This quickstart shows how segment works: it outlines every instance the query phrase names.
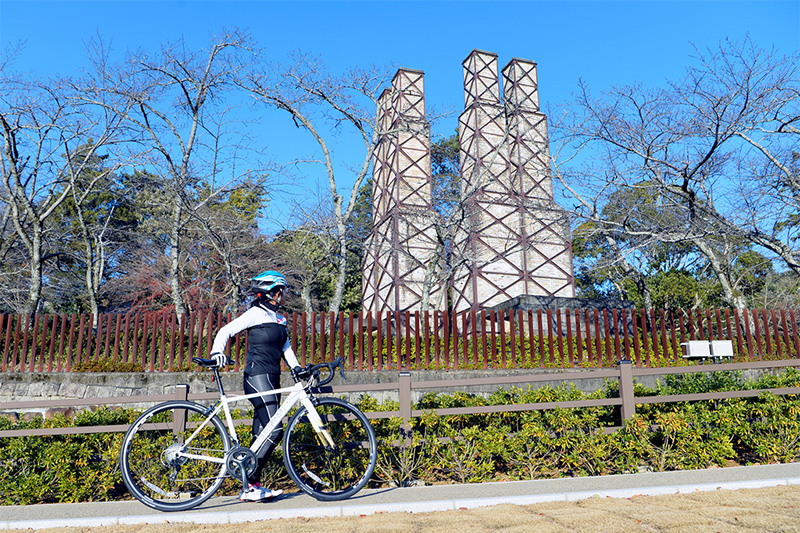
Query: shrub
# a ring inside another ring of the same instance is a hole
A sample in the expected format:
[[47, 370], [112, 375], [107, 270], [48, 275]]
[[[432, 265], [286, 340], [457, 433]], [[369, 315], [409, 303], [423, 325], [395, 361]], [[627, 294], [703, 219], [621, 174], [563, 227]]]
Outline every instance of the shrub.
[[[378, 463], [372, 484], [408, 485], [417, 483], [466, 482], [630, 473], [645, 469], [663, 471], [760, 462], [795, 461], [800, 455], [800, 400], [796, 395], [780, 396], [769, 394], [740, 399], [642, 405], [622, 429], [608, 433], [602, 430], [618, 423], [618, 410], [614, 407], [601, 407], [437, 416], [432, 411], [441, 408], [565, 401], [618, 396], [618, 388], [612, 380], [601, 390], [587, 395], [570, 386], [499, 390], [487, 397], [459, 392], [452, 394], [429, 393], [413, 406], [424, 414], [408, 423], [399, 418], [372, 420], [379, 444]], [[0, 504], [91, 501], [130, 498], [122, 483], [117, 460], [122, 433], [0, 438]], [[650, 390], [635, 383], [637, 396], [796, 386], [800, 383], [800, 372], [793, 370], [748, 381], [738, 373], [687, 374], [669, 377]], [[40, 417], [16, 422], [0, 417], [0, 429], [129, 424], [139, 414], [131, 409], [83, 411], [70, 420], [62, 415], [46, 421]], [[272, 485], [284, 488], [292, 487], [277, 452], [264, 472]], [[356, 404], [364, 411], [397, 411], [397, 401], [379, 402], [365, 394]], [[221, 493], [232, 493], [239, 489], [234, 479], [224, 485]], [[242, 427], [239, 434], [243, 437], [250, 431]], [[236, 412], [237, 418], [249, 413]]]
[[75, 365], [72, 370], [75, 372], [122, 372], [126, 373], [133, 372], [142, 372], [142, 367], [141, 363], [128, 363], [120, 361], [116, 361], [111, 359], [100, 359], [100, 360], [85, 362], [83, 361]]
[[746, 462], [792, 462], [800, 458], [800, 402], [794, 397], [787, 398], [765, 393], [759, 397], [759, 401], [745, 403], [743, 416], [736, 427], [735, 436], [742, 447], [741, 453]]
[[[122, 433], [96, 433], [43, 437], [0, 438], [0, 467], [4, 474], [0, 478], [0, 503], [7, 505], [52, 502], [106, 501], [120, 498], [124, 490], [117, 459], [122, 439]], [[40, 417], [14, 424], [6, 419], [0, 420], [0, 426], [4, 429], [29, 429], [91, 425], [127, 424], [132, 422], [138, 414], [131, 410], [120, 410], [102, 409], [97, 411], [81, 413], [70, 421], [60, 414], [48, 421]]]

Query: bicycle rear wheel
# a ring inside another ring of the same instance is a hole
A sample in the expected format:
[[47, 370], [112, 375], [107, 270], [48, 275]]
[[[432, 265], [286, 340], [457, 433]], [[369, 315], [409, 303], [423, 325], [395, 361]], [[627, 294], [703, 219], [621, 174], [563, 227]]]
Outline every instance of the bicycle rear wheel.
[[345, 499], [355, 494], [367, 484], [374, 470], [377, 457], [377, 442], [374, 431], [365, 415], [354, 406], [345, 401], [335, 398], [320, 398], [316, 408], [337, 447], [333, 448], [322, 442], [309, 420], [306, 408], [302, 406], [289, 421], [283, 443], [284, 462], [290, 477], [304, 492], [319, 500], [327, 501]]
[[[206, 407], [187, 401], [173, 401], [160, 404], [144, 412], [131, 426], [124, 437], [120, 453], [120, 464], [123, 480], [133, 496], [144, 504], [161, 511], [177, 511], [189, 509], [200, 504], [212, 496], [219, 488], [226, 476], [225, 456], [230, 447], [230, 438], [224, 426], [218, 418], [212, 417], [187, 444], [188, 440], [207, 418]], [[201, 455], [214, 460], [184, 457], [182, 453]]]

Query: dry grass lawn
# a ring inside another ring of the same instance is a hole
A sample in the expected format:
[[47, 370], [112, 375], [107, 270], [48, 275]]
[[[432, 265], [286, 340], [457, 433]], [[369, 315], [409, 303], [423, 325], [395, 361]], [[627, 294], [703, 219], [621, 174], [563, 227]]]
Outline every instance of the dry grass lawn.
[[664, 496], [642, 496], [625, 499], [598, 498], [572, 502], [547, 503], [527, 506], [504, 505], [474, 509], [431, 513], [389, 513], [357, 517], [272, 520], [240, 524], [210, 525], [176, 524], [96, 527], [92, 528], [62, 528], [37, 531], [41, 533], [182, 533], [198, 532], [209, 533], [260, 533], [265, 532], [292, 533], [411, 532], [440, 533], [491, 532], [674, 532], [800, 532], [800, 485], [757, 489], [724, 490]]

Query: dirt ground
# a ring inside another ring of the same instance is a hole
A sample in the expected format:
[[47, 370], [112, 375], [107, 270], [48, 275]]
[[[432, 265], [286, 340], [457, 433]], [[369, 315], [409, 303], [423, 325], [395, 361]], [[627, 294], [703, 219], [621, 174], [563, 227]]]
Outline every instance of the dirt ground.
[[546, 503], [526, 506], [502, 505], [475, 509], [430, 513], [388, 513], [357, 517], [270, 520], [240, 524], [207, 525], [171, 524], [44, 529], [38, 533], [188, 533], [192, 532], [215, 533], [261, 533], [265, 531], [279, 533], [344, 533], [373, 531], [406, 533], [413, 532], [439, 533], [492, 532], [676, 532], [800, 532], [800, 485], [757, 489], [724, 490], [664, 496], [641, 496], [623, 499], [597, 498], [573, 502]]

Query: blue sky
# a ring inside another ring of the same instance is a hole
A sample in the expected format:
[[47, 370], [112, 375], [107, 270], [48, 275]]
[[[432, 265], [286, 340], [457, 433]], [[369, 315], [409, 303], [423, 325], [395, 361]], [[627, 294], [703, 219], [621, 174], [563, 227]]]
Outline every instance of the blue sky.
[[556, 102], [566, 98], [580, 76], [598, 87], [634, 81], [659, 83], [666, 77], [680, 75], [692, 51], [691, 43], [709, 47], [726, 38], [739, 39], [748, 33], [762, 46], [774, 45], [786, 53], [800, 48], [800, 1], [641, 1], [485, 2], [481, 1], [409, 2], [375, 1], [371, 2], [193, 1], [24, 1], [0, 0], [0, 42], [4, 46], [20, 40], [28, 41], [21, 63], [44, 72], [69, 73], [84, 64], [84, 43], [97, 32], [113, 40], [116, 49], [155, 48], [162, 42], [182, 36], [191, 44], [205, 44], [209, 35], [225, 27], [247, 28], [264, 48], [280, 58], [293, 49], [320, 53], [333, 68], [373, 63], [394, 65], [425, 70], [429, 102], [437, 105], [461, 104], [461, 61], [474, 47], [498, 53], [501, 66], [514, 56], [538, 62], [543, 100]]
[[[787, 53], [800, 49], [800, 1], [638, 1], [488, 2], [480, 1], [410, 2], [210, 1], [24, 1], [0, 0], [0, 46], [27, 41], [16, 67], [43, 73], [72, 74], [85, 65], [85, 43], [97, 33], [112, 40], [116, 51], [139, 48], [156, 49], [160, 43], [183, 36], [191, 47], [206, 44], [210, 35], [230, 26], [248, 29], [258, 43], [278, 60], [294, 49], [320, 54], [334, 71], [357, 65], [382, 64], [425, 70], [427, 105], [458, 110], [462, 107], [461, 62], [474, 47], [498, 53], [501, 67], [514, 56], [537, 61], [539, 68], [540, 96], [543, 106], [554, 106], [568, 99], [581, 77], [595, 90], [640, 81], [648, 85], [659, 85], [667, 78], [678, 78], [689, 63], [693, 44], [705, 49], [727, 38], [739, 41], [748, 33], [757, 44]], [[435, 133], [448, 134], [455, 130], [456, 116], [435, 126]], [[292, 148], [276, 141], [276, 151], [284, 152]], [[277, 131], [285, 124], [274, 124]]]

